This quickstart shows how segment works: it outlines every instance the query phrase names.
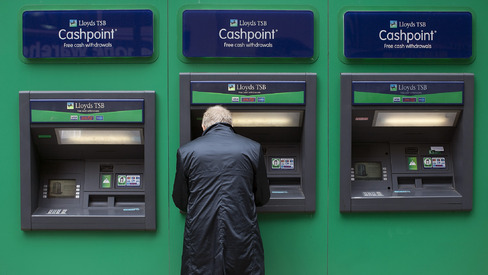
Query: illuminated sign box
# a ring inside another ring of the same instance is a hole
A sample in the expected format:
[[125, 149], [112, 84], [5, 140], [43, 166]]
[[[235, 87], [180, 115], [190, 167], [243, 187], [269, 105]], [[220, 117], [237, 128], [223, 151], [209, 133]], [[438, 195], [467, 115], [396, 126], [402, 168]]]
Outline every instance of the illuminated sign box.
[[314, 15], [312, 11], [302, 10], [184, 10], [182, 17], [182, 51], [184, 56], [190, 58], [199, 57], [240, 57], [275, 58], [314, 58]]
[[472, 14], [468, 12], [391, 12], [369, 11], [349, 11], [344, 14], [344, 56], [351, 59], [362, 58], [384, 58], [445, 59], [449, 58], [462, 59], [468, 59], [472, 57]]
[[153, 53], [153, 12], [149, 10], [61, 10], [59, 11], [25, 11], [22, 16], [22, 49], [23, 57], [30, 59], [55, 58], [98, 58], [107, 57], [116, 58], [139, 57], [151, 57]]

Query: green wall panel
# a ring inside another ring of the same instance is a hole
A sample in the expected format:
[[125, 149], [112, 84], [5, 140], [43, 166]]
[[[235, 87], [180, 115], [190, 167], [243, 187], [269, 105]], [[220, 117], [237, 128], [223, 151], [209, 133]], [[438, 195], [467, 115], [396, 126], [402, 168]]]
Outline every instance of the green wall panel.
[[[284, 72], [315, 72], [319, 73], [317, 85], [317, 108], [318, 140], [317, 144], [318, 156], [317, 163], [318, 167], [327, 167], [326, 147], [327, 133], [327, 46], [325, 36], [327, 32], [327, 2], [318, 0], [299, 1], [295, 0], [287, 1], [270, 0], [262, 1], [257, 0], [247, 1], [169, 1], [169, 41], [174, 41], [169, 44], [169, 65], [170, 69], [169, 90], [170, 114], [179, 116], [179, 82], [178, 73], [183, 72], [269, 72], [277, 73]], [[315, 19], [318, 20], [319, 29], [317, 33], [319, 57], [317, 61], [311, 64], [291, 64], [263, 63], [259, 61], [251, 61], [216, 63], [185, 63], [177, 56], [180, 49], [176, 40], [180, 38], [177, 31], [180, 18], [179, 13], [187, 7], [195, 8], [228, 9], [279, 9], [294, 7], [298, 9], [307, 7], [316, 9]], [[327, 202], [326, 169], [318, 168], [317, 181], [317, 210], [315, 214], [260, 214], [259, 218], [265, 253], [266, 274], [325, 274], [327, 266], [327, 256], [326, 252], [327, 242]], [[178, 274], [181, 261], [182, 242], [184, 225], [184, 218], [174, 205], [170, 202], [170, 233], [172, 237], [170, 241], [171, 256], [170, 265], [178, 270], [171, 269], [171, 274]], [[179, 136], [176, 134], [169, 137], [170, 149], [170, 191], [172, 191], [172, 177], [175, 171], [176, 151], [179, 145]], [[179, 132], [178, 116], [170, 121], [169, 127], [171, 132], [175, 133]]]
[[[259, 219], [264, 243], [267, 274], [482, 274], [487, 270], [484, 263], [488, 250], [488, 201], [482, 196], [488, 192], [488, 185], [484, 184], [485, 156], [488, 152], [488, 129], [483, 119], [488, 111], [483, 105], [488, 96], [484, 91], [488, 84], [487, 73], [488, 52], [484, 48], [488, 41], [482, 27], [488, 24], [488, 2], [479, 0], [427, 1], [415, 0], [399, 3], [383, 0], [263, 0], [238, 1], [234, 0], [190, 0], [170, 1], [148, 0], [141, 2], [125, 0], [87, 0], [75, 3], [92, 9], [100, 5], [118, 7], [151, 6], [155, 12], [158, 59], [151, 63], [77, 64], [25, 64], [19, 58], [19, 13], [23, 7], [39, 5], [57, 8], [69, 8], [71, 2], [63, 0], [0, 1], [0, 23], [3, 27], [0, 51], [0, 74], [3, 128], [0, 140], [1, 147], [2, 195], [0, 207], [3, 211], [0, 230], [0, 275], [9, 274], [179, 274], [183, 238], [184, 218], [172, 203], [171, 196], [175, 167], [176, 150], [179, 146], [179, 72], [317, 72], [317, 199], [316, 212], [312, 214], [260, 214]], [[19, 145], [18, 93], [22, 90], [156, 90], [157, 124], [157, 232], [54, 231], [24, 232], [20, 230]], [[339, 153], [340, 72], [469, 72], [475, 75], [475, 106], [474, 203], [472, 212], [388, 213], [339, 214]], [[301, 8], [308, 7], [314, 9], [318, 28], [316, 32], [318, 59], [312, 63], [273, 63], [256, 61], [188, 62], [179, 58], [178, 27], [181, 12], [187, 6], [238, 9]], [[476, 59], [470, 64], [444, 62], [439, 64], [380, 62], [360, 62], [345, 64], [339, 54], [342, 35], [339, 23], [343, 12], [349, 9], [438, 10], [469, 9], [473, 10]]]
[[[329, 187], [329, 199], [328, 274], [484, 274], [487, 269], [482, 263], [484, 256], [488, 254], [488, 249], [484, 244], [488, 243], [488, 239], [484, 233], [487, 227], [488, 204], [482, 195], [487, 192], [487, 187], [484, 183], [481, 172], [486, 150], [483, 140], [486, 139], [487, 128], [481, 120], [486, 109], [480, 106], [486, 97], [482, 87], [488, 84], [486, 77], [486, 52], [481, 45], [488, 43], [485, 35], [477, 30], [486, 24], [487, 3], [483, 1], [409, 1], [407, 8], [404, 2], [395, 2], [380, 0], [361, 1], [347, 0], [345, 1], [329, 1], [330, 29], [329, 28], [330, 54], [329, 89], [330, 159], [328, 183]], [[339, 75], [343, 72], [380, 73], [406, 73], [410, 72], [423, 73], [459, 73], [466, 72], [475, 74], [475, 110], [474, 203], [472, 212], [388, 213], [363, 213], [339, 214], [339, 194], [340, 124], [340, 82]], [[446, 62], [435, 64], [423, 62], [383, 62], [379, 61], [350, 64], [344, 64], [341, 59], [338, 41], [342, 38], [339, 23], [344, 11], [357, 9], [386, 10], [434, 10], [467, 9], [472, 8], [474, 21], [473, 33], [475, 48], [480, 49], [476, 53], [476, 58], [472, 64], [457, 64]]]
[[[50, 0], [46, 1], [0, 1], [0, 21], [5, 27], [3, 33], [5, 40], [0, 49], [1, 66], [0, 66], [1, 100], [6, 107], [2, 109], [4, 134], [1, 138], [1, 161], [3, 178], [8, 184], [3, 185], [4, 198], [0, 200], [0, 208], [5, 211], [0, 230], [0, 275], [47, 274], [154, 274], [168, 270], [168, 233], [167, 146], [164, 141], [167, 135], [167, 88], [166, 36], [161, 34], [166, 18], [165, 3], [161, 1], [144, 1], [145, 5], [153, 6], [158, 13], [155, 17], [159, 41], [157, 45], [159, 52], [165, 52], [155, 62], [147, 64], [79, 64], [75, 63], [63, 64], [25, 64], [19, 59], [20, 35], [18, 27], [19, 14], [23, 7], [40, 5], [39, 8], [70, 9], [70, 1]], [[18, 94], [19, 90], [152, 90], [156, 91], [157, 120], [157, 138], [161, 139], [157, 147], [157, 202], [158, 206], [157, 219], [158, 232], [63, 231], [46, 231], [26, 232], [20, 231], [20, 210], [19, 157]], [[87, 9], [95, 9], [101, 5], [127, 8], [127, 4], [136, 9], [139, 4], [133, 1], [121, 0], [103, 0], [101, 1], [83, 1]]]

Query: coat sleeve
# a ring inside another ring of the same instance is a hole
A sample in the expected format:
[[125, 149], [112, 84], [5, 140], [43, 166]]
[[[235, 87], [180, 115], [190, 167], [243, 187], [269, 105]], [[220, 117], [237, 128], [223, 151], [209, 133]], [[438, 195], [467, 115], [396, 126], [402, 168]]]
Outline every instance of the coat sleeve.
[[184, 165], [182, 161], [180, 151], [178, 150], [177, 154], [176, 173], [175, 177], [172, 197], [175, 204], [182, 212], [187, 212], [188, 198], [189, 196], [188, 179], [186, 175]]
[[263, 152], [260, 147], [258, 162], [256, 170], [254, 176], [253, 188], [256, 206], [263, 206], [269, 201], [270, 197], [270, 192], [268, 180], [266, 170]]

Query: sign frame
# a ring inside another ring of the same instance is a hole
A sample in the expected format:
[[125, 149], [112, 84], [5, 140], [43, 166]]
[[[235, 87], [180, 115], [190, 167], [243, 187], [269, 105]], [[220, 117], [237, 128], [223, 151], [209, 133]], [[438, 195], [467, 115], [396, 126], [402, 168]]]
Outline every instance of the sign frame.
[[[30, 119], [31, 123], [120, 123], [144, 123], [144, 119], [145, 103], [143, 99], [48, 99], [30, 99]], [[128, 104], [132, 105], [129, 107], [125, 106]]]
[[[160, 39], [158, 35], [160, 31], [159, 22], [160, 21], [158, 12], [154, 7], [145, 5], [139, 5], [129, 6], [125, 5], [115, 6], [101, 5], [86, 7], [88, 6], [74, 5], [43, 5], [39, 6], [26, 6], [21, 9], [18, 14], [18, 39], [19, 43], [18, 50], [18, 56], [21, 61], [27, 64], [46, 63], [58, 63], [63, 64], [78, 63], [106, 63], [110, 64], [117, 63], [154, 63], [159, 57], [159, 49]], [[23, 13], [35, 11], [44, 12], [56, 12], [91, 11], [132, 11], [148, 10], [152, 12], [152, 24], [153, 32], [152, 36], [153, 42], [152, 41], [153, 51], [151, 56], [119, 56], [89, 57], [57, 57], [35, 58], [26, 58], [23, 53], [24, 48], [23, 35]]]
[[[338, 19], [339, 30], [338, 35], [338, 49], [337, 54], [342, 63], [347, 64], [469, 64], [473, 63], [476, 58], [477, 44], [475, 32], [476, 26], [476, 13], [470, 8], [465, 8], [441, 7], [434, 9], [428, 9], [424, 7], [410, 7], [402, 6], [389, 9], [385, 9], [384, 7], [364, 7], [350, 6], [342, 9], [339, 14]], [[382, 58], [378, 57], [368, 58], [364, 57], [360, 58], [349, 58], [345, 56], [344, 39], [344, 15], [348, 12], [374, 12], [397, 13], [425, 13], [429, 12], [434, 13], [440, 13], [444, 12], [448, 13], [457, 12], [463, 12], [470, 13], [472, 18], [471, 25], [472, 34], [471, 51], [471, 56], [468, 58], [439, 58], [427, 57], [423, 58], [405, 57], [398, 58], [386, 57]]]
[[190, 87], [191, 95], [191, 105], [211, 105], [215, 104], [246, 105], [253, 104], [262, 105], [305, 105], [306, 99], [306, 81], [266, 81], [191, 81]]
[[[260, 6], [259, 9], [254, 6], [242, 5], [233, 6], [219, 5], [185, 5], [180, 8], [178, 14], [178, 20], [177, 29], [178, 33], [177, 46], [177, 55], [179, 60], [185, 63], [250, 63], [254, 64], [271, 63], [314, 63], [319, 57], [319, 46], [320, 20], [318, 10], [314, 7], [305, 5], [291, 6]], [[183, 53], [183, 13], [187, 10], [220, 11], [273, 11], [309, 11], [313, 13], [313, 24], [314, 28], [313, 35], [314, 39], [313, 44], [314, 49], [312, 58], [280, 57], [186, 57]]]
[[352, 81], [352, 105], [359, 105], [425, 105], [464, 105], [464, 81], [445, 81]]

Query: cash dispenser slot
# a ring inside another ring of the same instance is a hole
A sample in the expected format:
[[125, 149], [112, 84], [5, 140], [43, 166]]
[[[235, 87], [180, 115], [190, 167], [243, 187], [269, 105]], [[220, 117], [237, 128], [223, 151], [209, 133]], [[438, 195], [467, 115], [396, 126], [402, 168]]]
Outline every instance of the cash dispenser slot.
[[423, 188], [454, 188], [453, 181], [453, 177], [445, 176], [441, 176], [443, 177], [424, 177], [420, 178], [421, 182]]
[[257, 209], [261, 212], [315, 212], [315, 162], [316, 150], [315, 146], [316, 134], [316, 74], [240, 74], [181, 73], [180, 78], [180, 141], [181, 145], [201, 136], [202, 132], [201, 126], [203, 114], [207, 108], [213, 105], [223, 105], [232, 113], [233, 121], [233, 127], [236, 133], [254, 140], [262, 145], [271, 194], [270, 201], [264, 206]]
[[453, 189], [454, 187], [453, 181], [453, 177], [449, 176], [420, 176], [422, 177], [417, 176], [411, 177], [413, 176], [396, 176], [396, 186], [394, 180], [394, 189], [412, 189], [416, 188], [435, 189]]
[[105, 195], [89, 195], [88, 206], [89, 207], [113, 207], [114, 205], [114, 198], [113, 196]]
[[420, 181], [419, 180], [413, 177], [398, 177], [397, 180], [397, 189], [412, 189], [417, 188], [418, 185], [421, 185], [416, 183]]
[[301, 181], [300, 178], [284, 178], [280, 177], [276, 178], [270, 177], [268, 179], [271, 186], [277, 185], [292, 186], [299, 186]]
[[269, 178], [270, 189], [271, 193], [271, 197], [274, 199], [304, 199], [305, 197], [301, 185], [301, 178]]
[[88, 207], [121, 207], [140, 206], [144, 206], [145, 202], [145, 198], [144, 195], [114, 195], [90, 194], [88, 200]]
[[468, 211], [472, 209], [473, 161], [473, 96], [474, 80], [472, 74], [341, 74], [341, 143], [340, 212], [402, 211], [444, 211], [457, 210]]

